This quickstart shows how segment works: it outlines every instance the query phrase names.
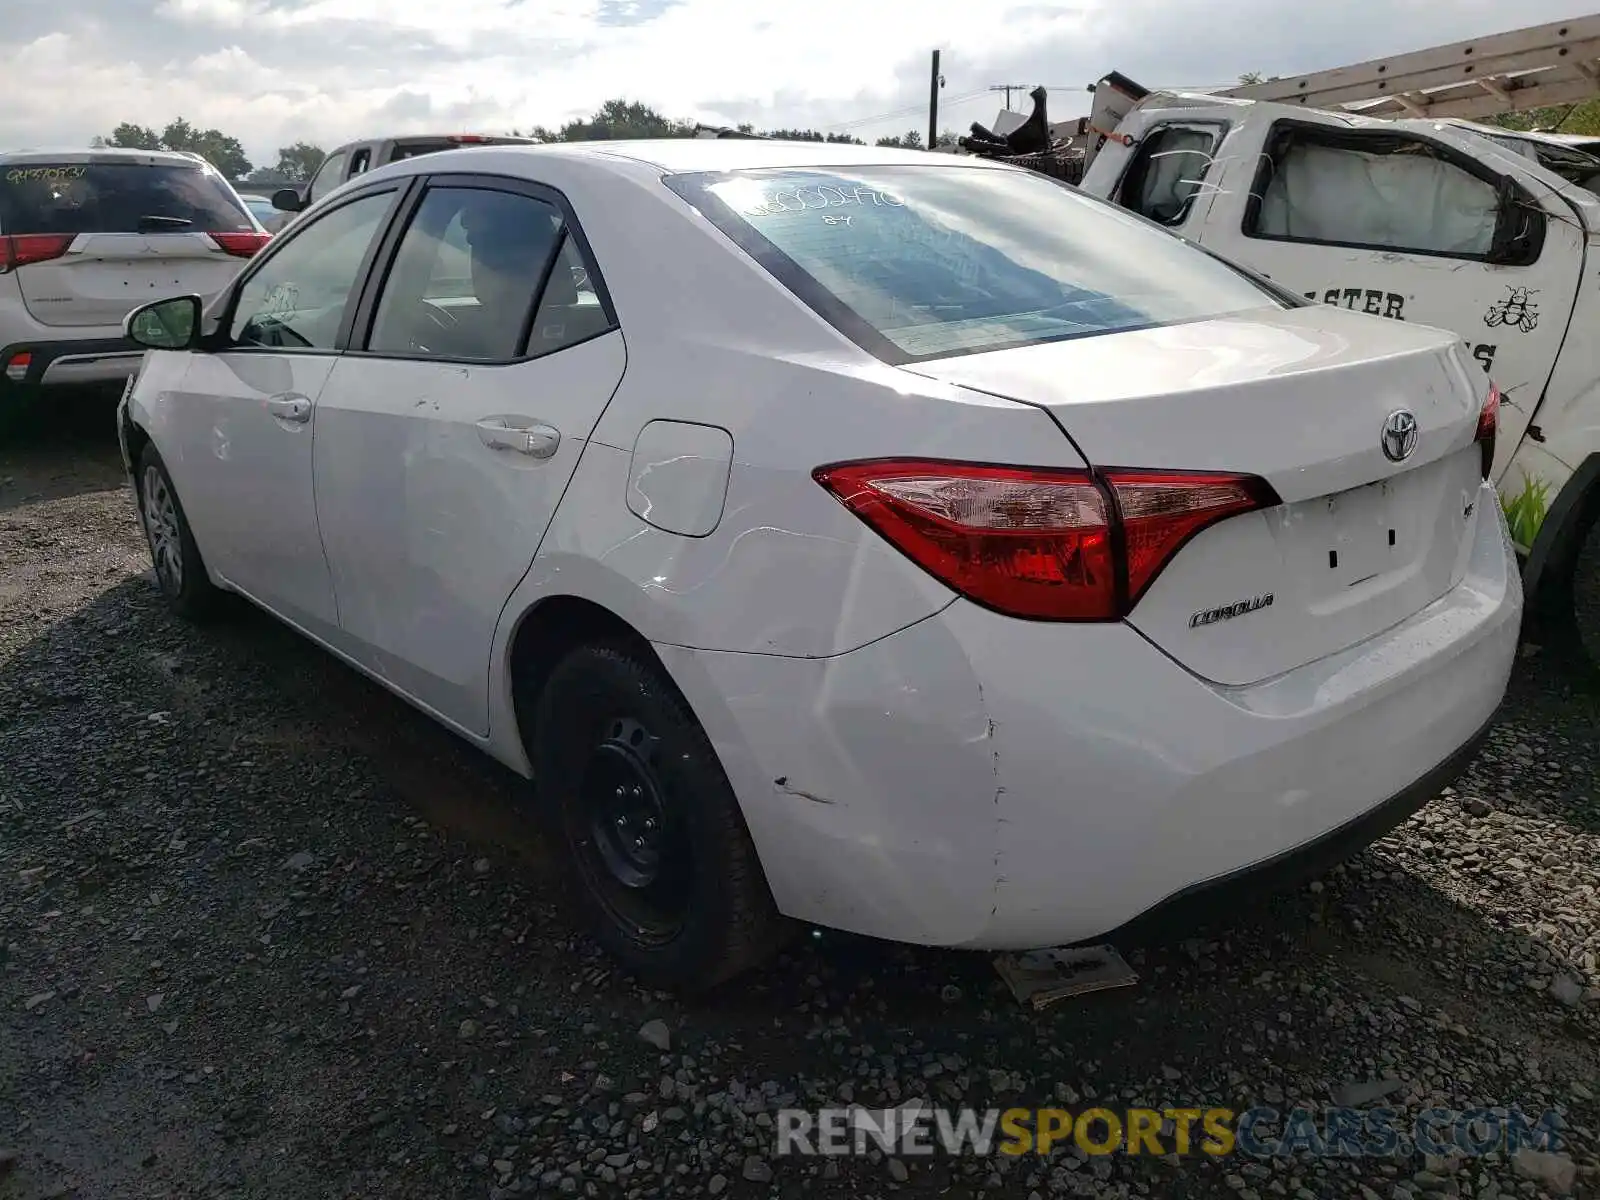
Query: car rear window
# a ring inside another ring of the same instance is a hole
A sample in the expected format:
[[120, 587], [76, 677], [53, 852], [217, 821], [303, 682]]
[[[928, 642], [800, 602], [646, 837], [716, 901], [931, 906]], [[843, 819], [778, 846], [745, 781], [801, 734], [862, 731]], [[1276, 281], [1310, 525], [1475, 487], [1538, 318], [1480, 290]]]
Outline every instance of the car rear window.
[[87, 162], [72, 163], [27, 162], [0, 166], [0, 234], [38, 234], [201, 232], [250, 231], [254, 226], [218, 176], [200, 165]]
[[1139, 219], [1039, 175], [942, 163], [938, 165], [762, 170], [668, 176], [666, 183], [778, 278], [788, 289], [866, 350], [889, 362], [901, 363], [1199, 320], [1265, 307], [1284, 308], [1285, 301], [1234, 268]]

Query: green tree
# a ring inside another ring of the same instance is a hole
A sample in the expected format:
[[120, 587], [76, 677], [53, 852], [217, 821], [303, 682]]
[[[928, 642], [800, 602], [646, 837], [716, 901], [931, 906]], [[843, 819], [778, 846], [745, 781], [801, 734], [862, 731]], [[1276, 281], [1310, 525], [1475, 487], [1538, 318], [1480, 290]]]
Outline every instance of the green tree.
[[[693, 137], [696, 121], [670, 118], [646, 104], [619, 98], [604, 102], [590, 118], [570, 121], [556, 128], [535, 124], [525, 135], [547, 142], [563, 142], [636, 138]], [[762, 131], [761, 136], [780, 139], [861, 145], [861, 140], [847, 133], [835, 133], [809, 129], [775, 129]], [[753, 123], [743, 122], [735, 126], [739, 133], [756, 133]], [[920, 135], [910, 134], [917, 139], [915, 144], [920, 145]], [[514, 129], [514, 136], [525, 136]]]
[[108, 137], [95, 137], [90, 145], [96, 148], [111, 147], [150, 150], [164, 149], [160, 134], [154, 129], [131, 123], [124, 123], [118, 125]]
[[322, 148], [314, 144], [301, 141], [278, 149], [278, 162], [275, 169], [279, 176], [292, 182], [309, 181], [326, 156]]
[[859, 145], [863, 144], [860, 139], [846, 133], [826, 132], [810, 129], [775, 129], [764, 131], [764, 136], [784, 140], [794, 140], [826, 143], [831, 144], [848, 144]]
[[213, 128], [200, 130], [180, 116], [168, 124], [161, 134], [162, 143], [166, 149], [198, 153], [228, 178], [240, 178], [250, 173], [252, 166], [239, 141]]
[[1524, 132], [1534, 130], [1590, 136], [1600, 136], [1600, 100], [1592, 100], [1572, 105], [1545, 107], [1516, 113], [1499, 114], [1486, 118], [1485, 122], [1511, 131]]
[[238, 140], [223, 134], [215, 128], [200, 130], [180, 116], [172, 121], [159, 133], [150, 128], [128, 123], [118, 125], [108, 137], [96, 137], [90, 145], [97, 147], [112, 147], [154, 150], [161, 149], [197, 153], [206, 159], [220, 172], [230, 178], [241, 178], [251, 172], [251, 164]]
[[883, 137], [876, 140], [875, 145], [881, 147], [891, 147], [911, 149], [924, 149], [922, 132], [913, 128], [904, 134], [892, 137]]
[[622, 99], [607, 100], [588, 120], [569, 121], [553, 132], [544, 127], [536, 127], [532, 134], [545, 140], [562, 142], [693, 136], [694, 123], [670, 119], [644, 103]]

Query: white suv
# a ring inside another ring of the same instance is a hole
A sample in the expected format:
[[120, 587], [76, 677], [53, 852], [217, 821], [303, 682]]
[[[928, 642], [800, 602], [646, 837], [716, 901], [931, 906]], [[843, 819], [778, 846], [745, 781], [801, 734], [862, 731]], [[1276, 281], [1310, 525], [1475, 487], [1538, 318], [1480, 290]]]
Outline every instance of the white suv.
[[0, 152], [0, 421], [38, 388], [67, 384], [117, 383], [136, 371], [144, 352], [124, 336], [122, 320], [132, 305], [182, 294], [215, 295], [270, 237], [221, 174], [198, 156], [184, 153], [113, 149]]

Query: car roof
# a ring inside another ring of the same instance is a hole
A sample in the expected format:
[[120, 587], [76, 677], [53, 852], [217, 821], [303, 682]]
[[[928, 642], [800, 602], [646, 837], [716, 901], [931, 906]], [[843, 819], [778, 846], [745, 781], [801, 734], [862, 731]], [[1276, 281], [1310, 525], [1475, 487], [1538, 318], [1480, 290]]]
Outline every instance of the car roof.
[[203, 165], [206, 161], [198, 155], [180, 151], [134, 149], [111, 147], [86, 149], [80, 148], [0, 150], [0, 162], [13, 163], [39, 162], [71, 164], [105, 162], [136, 162], [156, 165]]
[[963, 165], [993, 169], [1004, 169], [975, 157], [957, 158], [913, 150], [834, 143], [756, 139], [665, 138], [471, 147], [409, 159], [381, 168], [386, 175], [433, 172], [471, 162], [483, 163], [491, 153], [499, 164], [527, 156], [529, 161], [548, 156], [584, 161], [602, 169], [621, 172], [641, 164], [669, 173], [714, 172], [792, 167], [915, 165]]

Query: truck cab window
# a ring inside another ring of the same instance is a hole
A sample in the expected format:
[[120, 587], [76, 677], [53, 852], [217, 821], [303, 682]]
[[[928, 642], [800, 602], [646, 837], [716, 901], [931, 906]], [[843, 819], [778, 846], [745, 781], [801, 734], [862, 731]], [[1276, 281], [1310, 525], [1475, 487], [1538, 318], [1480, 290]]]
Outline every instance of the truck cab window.
[[1500, 213], [1496, 186], [1445, 157], [1430, 143], [1390, 133], [1333, 132], [1293, 129], [1275, 138], [1246, 218], [1245, 233], [1249, 236], [1475, 259], [1486, 258], [1492, 248]]

